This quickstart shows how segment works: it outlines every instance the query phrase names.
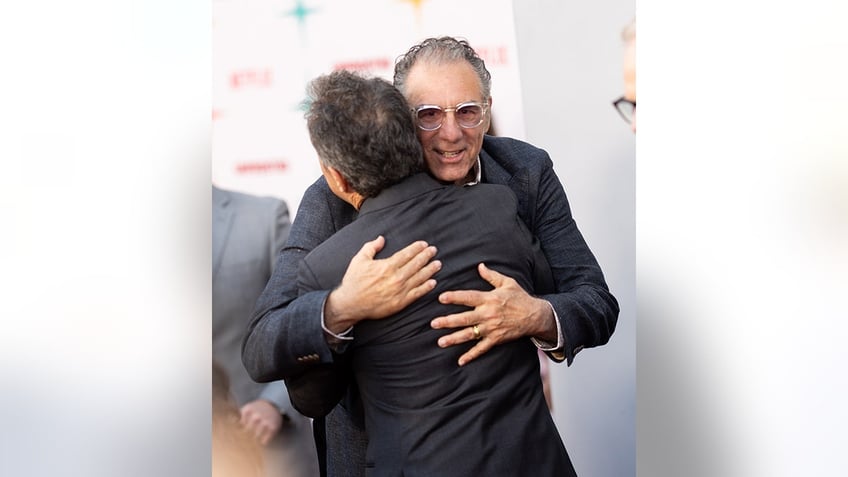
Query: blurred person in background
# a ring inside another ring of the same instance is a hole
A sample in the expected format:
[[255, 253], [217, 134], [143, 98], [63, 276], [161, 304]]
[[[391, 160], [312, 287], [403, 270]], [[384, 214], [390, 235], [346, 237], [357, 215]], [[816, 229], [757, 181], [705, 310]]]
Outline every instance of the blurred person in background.
[[623, 65], [624, 95], [612, 103], [616, 109], [624, 120], [629, 124], [632, 131], [636, 134], [636, 19], [634, 17], [623, 30], [621, 35], [625, 45]]
[[220, 364], [213, 360], [212, 367], [212, 415], [211, 438], [211, 471], [212, 477], [262, 477], [264, 467], [262, 451], [262, 446], [252, 433], [241, 424], [240, 411], [230, 392], [229, 385], [229, 379]]
[[254, 304], [272, 274], [276, 257], [287, 239], [290, 227], [288, 208], [282, 200], [268, 197], [258, 197], [212, 186], [213, 222], [212, 234], [213, 348], [213, 359], [218, 362], [229, 381], [229, 391], [239, 408], [240, 422], [264, 447], [267, 476], [313, 477], [319, 474], [310, 420], [293, 409], [282, 381], [260, 384], [252, 380], [245, 370], [241, 360], [241, 345]]
[[[533, 296], [510, 277], [480, 266], [480, 276], [494, 288], [490, 291], [456, 290], [439, 294], [440, 303], [468, 306], [467, 311], [433, 318], [433, 329], [450, 330], [436, 343], [442, 348], [473, 345], [458, 358], [457, 366], [465, 366], [497, 345], [527, 338], [553, 360], [570, 364], [579, 351], [607, 343], [616, 326], [619, 308], [604, 279], [603, 273], [574, 221], [566, 195], [547, 152], [522, 141], [486, 135], [492, 107], [491, 78], [485, 64], [466, 41], [448, 37], [426, 39], [401, 56], [395, 66], [394, 83], [407, 100], [415, 116], [426, 165], [431, 175], [442, 182], [469, 187], [481, 182], [507, 185], [518, 198], [518, 215], [538, 240], [553, 272], [556, 293]], [[352, 324], [364, 318], [383, 318], [396, 313], [435, 288], [439, 263], [433, 260], [436, 250], [425, 242], [415, 242], [386, 259], [373, 258], [386, 244], [381, 237], [365, 244], [349, 265], [339, 288], [310, 292], [298, 297], [295, 280], [299, 263], [309, 252], [355, 218], [358, 210], [333, 195], [323, 177], [306, 190], [288, 242], [274, 273], [257, 304], [243, 348], [243, 360], [252, 377], [259, 381], [294, 378], [316, 366], [332, 367], [352, 339]], [[366, 438], [362, 428], [361, 405], [354, 382], [345, 398], [323, 421], [315, 421], [321, 459], [326, 459], [327, 475], [364, 475]], [[472, 124], [461, 119], [469, 108], [482, 110], [482, 121]]]

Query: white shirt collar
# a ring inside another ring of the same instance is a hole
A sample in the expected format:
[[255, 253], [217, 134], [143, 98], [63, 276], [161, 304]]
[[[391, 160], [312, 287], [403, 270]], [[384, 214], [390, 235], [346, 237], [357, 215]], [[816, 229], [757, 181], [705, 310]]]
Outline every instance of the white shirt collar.
[[475, 166], [474, 166], [476, 169], [476, 173], [474, 179], [464, 184], [464, 186], [473, 186], [478, 184], [481, 180], [481, 163], [479, 153], [477, 159]]

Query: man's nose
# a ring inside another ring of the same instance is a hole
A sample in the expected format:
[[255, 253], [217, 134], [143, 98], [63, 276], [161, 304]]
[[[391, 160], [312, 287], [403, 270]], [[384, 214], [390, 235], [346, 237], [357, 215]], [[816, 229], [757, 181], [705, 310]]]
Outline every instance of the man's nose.
[[450, 139], [459, 139], [462, 135], [462, 129], [456, 119], [455, 111], [450, 111], [445, 114], [446, 115], [440, 128], [440, 134], [443, 138]]

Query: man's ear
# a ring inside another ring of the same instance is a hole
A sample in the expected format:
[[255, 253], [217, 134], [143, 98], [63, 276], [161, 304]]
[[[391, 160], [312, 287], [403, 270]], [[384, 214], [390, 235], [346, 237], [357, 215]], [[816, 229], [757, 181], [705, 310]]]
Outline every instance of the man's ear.
[[348, 182], [344, 177], [338, 170], [331, 166], [326, 165], [322, 167], [325, 167], [327, 171], [330, 178], [336, 186], [339, 191], [346, 193], [350, 193], [352, 190]]

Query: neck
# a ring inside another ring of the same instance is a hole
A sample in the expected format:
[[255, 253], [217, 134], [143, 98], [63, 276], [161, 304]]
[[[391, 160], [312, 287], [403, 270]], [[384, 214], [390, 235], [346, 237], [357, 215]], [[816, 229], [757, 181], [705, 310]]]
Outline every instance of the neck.
[[360, 210], [362, 205], [365, 200], [365, 197], [359, 194], [354, 192], [348, 197], [347, 202], [351, 204], [356, 210]]

